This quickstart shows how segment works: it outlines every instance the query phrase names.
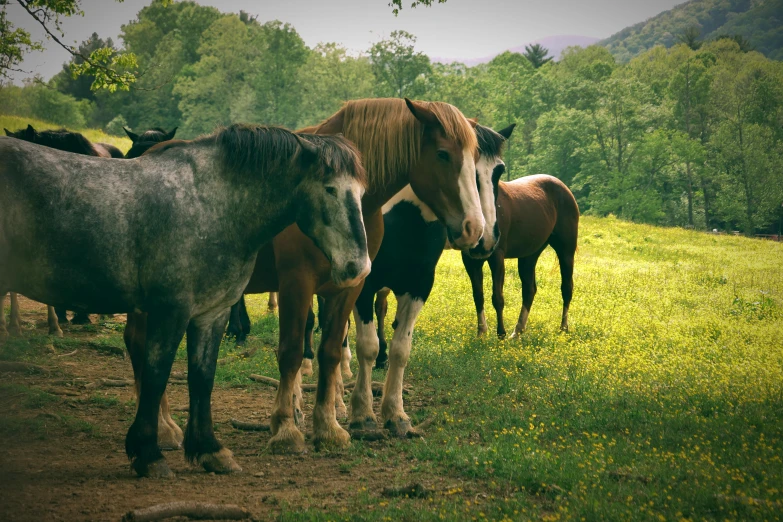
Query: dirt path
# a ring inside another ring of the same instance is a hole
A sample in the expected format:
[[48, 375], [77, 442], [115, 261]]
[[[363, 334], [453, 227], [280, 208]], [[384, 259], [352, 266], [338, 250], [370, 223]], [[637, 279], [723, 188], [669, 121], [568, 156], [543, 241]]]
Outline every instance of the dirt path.
[[[0, 520], [118, 520], [128, 510], [175, 500], [189, 500], [236, 504], [248, 508], [258, 519], [276, 518], [285, 510], [316, 509], [339, 513], [360, 502], [365, 503], [367, 495], [378, 496], [384, 487], [419, 482], [430, 488], [448, 488], [448, 479], [416, 470], [417, 463], [405, 457], [405, 441], [355, 442], [349, 450], [335, 454], [310, 452], [296, 456], [270, 455], [267, 450], [268, 432], [240, 432], [229, 425], [230, 418], [263, 422], [268, 419], [273, 398], [273, 389], [252, 382], [240, 388], [219, 387], [213, 395], [213, 413], [219, 439], [233, 451], [244, 472], [229, 476], [215, 476], [185, 462], [182, 452], [166, 452], [166, 457], [177, 478], [170, 480], [138, 479], [130, 470], [123, 439], [136, 411], [132, 387], [85, 389], [83, 385], [104, 378], [131, 378], [130, 361], [89, 348], [89, 342], [100, 335], [95, 327], [71, 327], [65, 329], [66, 338], [74, 339], [75, 354], [49, 346], [41, 349], [51, 352], [38, 361], [52, 371], [44, 374], [7, 373], [0, 375], [0, 434], [5, 439], [0, 450]], [[45, 333], [45, 307], [23, 299], [23, 319], [30, 335], [35, 324], [37, 333]], [[177, 422], [184, 427], [186, 420], [187, 386], [172, 384], [168, 387]], [[307, 396], [308, 431], [313, 397]], [[176, 361], [174, 370], [185, 371], [184, 361]], [[121, 324], [115, 324], [116, 335], [121, 335]], [[122, 323], [124, 318], [116, 317], [113, 322]]]

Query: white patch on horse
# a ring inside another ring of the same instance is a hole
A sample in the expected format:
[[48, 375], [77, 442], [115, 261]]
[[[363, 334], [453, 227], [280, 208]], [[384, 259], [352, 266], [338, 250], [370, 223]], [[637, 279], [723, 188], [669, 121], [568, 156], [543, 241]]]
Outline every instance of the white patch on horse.
[[410, 185], [407, 185], [383, 205], [382, 210], [383, 214], [388, 213], [394, 206], [403, 201], [409, 202], [416, 206], [420, 211], [425, 222], [431, 222], [438, 221], [438, 219], [430, 207], [416, 196]]
[[419, 314], [425, 302], [419, 298], [412, 298], [408, 293], [397, 298], [398, 304], [396, 318], [397, 324], [389, 348], [389, 365], [385, 382], [381, 408], [382, 421], [405, 422], [408, 418], [404, 411], [402, 397], [404, 372], [409, 358], [412, 345], [412, 332]]
[[379, 351], [379, 341], [374, 321], [363, 323], [357, 310], [354, 306], [353, 316], [356, 327], [356, 352], [358, 363], [358, 372], [355, 387], [351, 397], [351, 406], [350, 423], [356, 423], [375, 422], [375, 416], [372, 409], [373, 397], [371, 388], [372, 378], [372, 368]]
[[468, 243], [462, 246], [466, 247], [472, 247], [480, 240], [484, 227], [484, 218], [480, 204], [480, 200], [476, 183], [476, 166], [473, 155], [470, 149], [463, 150], [463, 159], [462, 166], [458, 180], [459, 193], [465, 218], [465, 223], [472, 222], [475, 226], [473, 233], [473, 237], [467, 237]]
[[495, 227], [497, 220], [497, 213], [493, 182], [492, 179], [495, 168], [504, 164], [502, 159], [494, 156], [490, 157], [481, 155], [476, 165], [476, 170], [480, 187], [479, 193], [482, 212], [485, 219], [485, 223], [483, 235], [484, 241], [484, 249], [490, 251], [494, 248], [497, 238], [495, 238]]

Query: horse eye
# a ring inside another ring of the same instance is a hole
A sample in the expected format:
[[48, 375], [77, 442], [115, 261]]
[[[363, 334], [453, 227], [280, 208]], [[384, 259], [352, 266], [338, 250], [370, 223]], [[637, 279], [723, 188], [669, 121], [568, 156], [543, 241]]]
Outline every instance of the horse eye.
[[439, 159], [446, 162], [450, 161], [450, 156], [448, 151], [442, 149], [437, 151], [437, 155]]
[[326, 192], [332, 196], [336, 197], [337, 195], [337, 189], [334, 187], [329, 186], [325, 187]]

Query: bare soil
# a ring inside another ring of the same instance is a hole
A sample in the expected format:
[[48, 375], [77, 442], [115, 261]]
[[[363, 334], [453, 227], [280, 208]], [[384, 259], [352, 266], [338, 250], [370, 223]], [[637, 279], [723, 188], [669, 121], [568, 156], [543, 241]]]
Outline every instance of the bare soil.
[[[422, 472], [417, 462], [405, 456], [405, 440], [354, 443], [352, 449], [337, 453], [317, 453], [311, 446], [305, 455], [272, 455], [267, 451], [269, 432], [242, 432], [229, 425], [232, 418], [258, 422], [268, 422], [274, 389], [253, 382], [242, 388], [217, 387], [213, 395], [213, 412], [218, 438], [234, 453], [244, 472], [226, 476], [210, 474], [185, 462], [182, 451], [166, 452], [166, 457], [176, 477], [170, 480], [140, 479], [131, 471], [124, 449], [124, 438], [136, 412], [132, 387], [87, 389], [83, 386], [103, 378], [132, 378], [130, 360], [95, 350], [88, 343], [97, 336], [95, 327], [64, 326], [65, 336], [80, 339], [75, 354], [49, 346], [44, 361], [37, 361], [51, 371], [44, 373], [7, 373], [0, 375], [0, 419], [8, 425], [0, 429], [5, 434], [0, 450], [0, 520], [118, 520], [129, 510], [177, 500], [237, 504], [250, 510], [259, 519], [278, 518], [283, 511], [310, 509], [347, 514], [368, 502], [367, 496], [379, 498], [385, 486], [403, 486], [416, 482], [440, 491], [459, 482], [434, 473]], [[30, 333], [45, 334], [46, 307], [22, 298], [22, 319]], [[177, 421], [184, 428], [187, 416], [187, 385], [170, 384], [168, 390]], [[25, 389], [53, 394], [56, 398], [36, 404]], [[307, 431], [314, 397], [309, 393], [306, 397]], [[176, 361], [174, 371], [185, 371], [184, 362]], [[112, 321], [122, 323], [125, 317], [117, 316]]]

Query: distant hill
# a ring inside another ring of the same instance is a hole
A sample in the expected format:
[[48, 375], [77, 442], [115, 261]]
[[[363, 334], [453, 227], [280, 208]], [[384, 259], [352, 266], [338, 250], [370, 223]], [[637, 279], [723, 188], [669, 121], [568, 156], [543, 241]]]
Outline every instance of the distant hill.
[[508, 49], [500, 50], [496, 53], [492, 55], [480, 58], [472, 59], [448, 58], [434, 57], [430, 59], [434, 62], [445, 63], [458, 62], [463, 63], [470, 67], [483, 63], [489, 62], [496, 56], [507, 50], [512, 52], [523, 53], [526, 45], [531, 45], [537, 43], [541, 45], [549, 50], [549, 56], [553, 56], [557, 60], [564, 49], [568, 47], [575, 46], [586, 47], [599, 41], [599, 38], [575, 35], [558, 35], [544, 38], [526, 43], [519, 46]]
[[625, 61], [657, 45], [672, 46], [678, 43], [678, 37], [689, 27], [694, 26], [700, 29], [702, 39], [711, 39], [721, 35], [741, 35], [749, 41], [755, 49], [772, 59], [783, 60], [783, 0], [691, 0], [647, 20], [626, 28], [600, 43], [605, 46], [621, 61]]

